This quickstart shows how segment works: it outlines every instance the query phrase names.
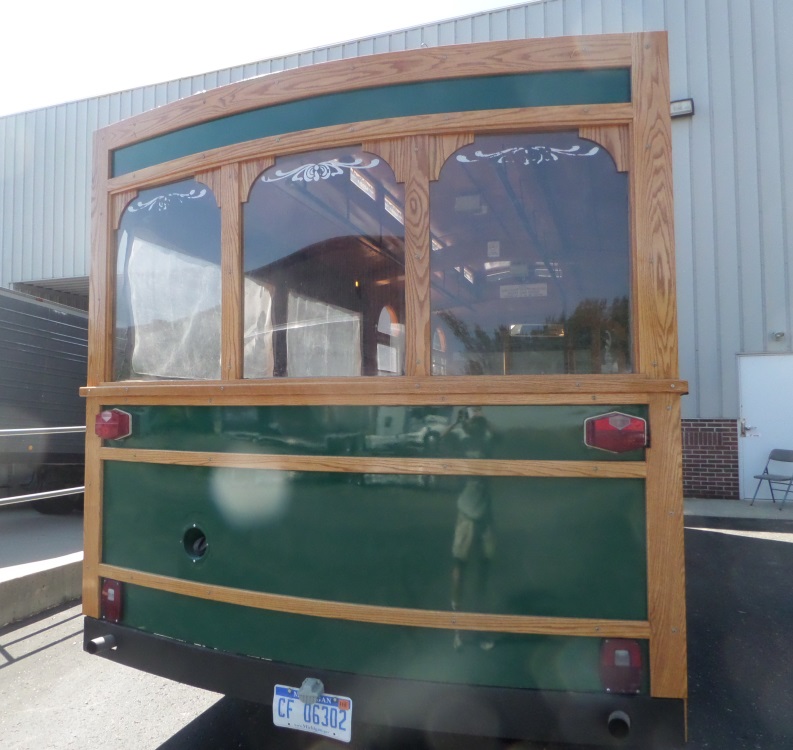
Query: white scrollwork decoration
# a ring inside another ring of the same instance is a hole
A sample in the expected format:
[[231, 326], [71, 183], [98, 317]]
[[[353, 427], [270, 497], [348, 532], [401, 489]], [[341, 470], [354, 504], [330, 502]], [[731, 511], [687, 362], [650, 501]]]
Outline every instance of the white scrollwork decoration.
[[495, 159], [497, 163], [522, 163], [527, 166], [533, 164], [537, 165], [549, 162], [559, 161], [561, 157], [586, 157], [593, 156], [599, 152], [600, 148], [596, 146], [583, 153], [580, 146], [576, 145], [568, 149], [564, 149], [545, 146], [519, 147], [513, 147], [490, 153], [486, 153], [479, 150], [474, 153], [474, 158], [461, 154], [456, 157], [458, 162], [471, 163], [486, 159]]
[[166, 211], [173, 202], [183, 203], [188, 200], [194, 200], [202, 198], [207, 194], [207, 188], [200, 189], [195, 188], [186, 193], [181, 193], [175, 192], [157, 196], [147, 201], [138, 201], [131, 204], [128, 209], [130, 213], [146, 210]]
[[273, 176], [263, 175], [261, 179], [264, 182], [274, 182], [289, 178], [293, 181], [315, 182], [329, 179], [334, 176], [343, 174], [345, 170], [353, 169], [361, 170], [375, 168], [381, 161], [375, 157], [369, 164], [364, 164], [360, 157], [351, 162], [345, 162], [335, 159], [318, 163], [308, 163], [286, 172], [277, 169]]

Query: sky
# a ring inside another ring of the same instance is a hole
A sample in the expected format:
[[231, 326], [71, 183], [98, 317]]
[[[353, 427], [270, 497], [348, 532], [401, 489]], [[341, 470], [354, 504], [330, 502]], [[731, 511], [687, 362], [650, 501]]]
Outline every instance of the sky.
[[340, 0], [256, 0], [137, 0], [129, 4], [114, 0], [27, 0], [5, 4], [0, 35], [0, 116], [185, 77], [453, 17], [520, 4], [520, 0]]

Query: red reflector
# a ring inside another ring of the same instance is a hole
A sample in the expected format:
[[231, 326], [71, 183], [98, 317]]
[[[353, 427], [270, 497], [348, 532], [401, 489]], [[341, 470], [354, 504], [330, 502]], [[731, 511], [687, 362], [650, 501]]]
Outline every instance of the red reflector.
[[598, 416], [590, 418], [585, 421], [585, 444], [589, 447], [616, 453], [621, 453], [644, 448], [647, 444], [647, 424], [645, 419], [617, 412], [612, 412]]
[[642, 681], [642, 655], [638, 641], [625, 639], [607, 639], [602, 642], [601, 651], [600, 676], [603, 687], [609, 693], [634, 694], [640, 692]]
[[95, 425], [95, 431], [96, 435], [103, 439], [110, 440], [118, 440], [128, 437], [131, 433], [131, 415], [119, 409], [104, 410], [96, 416]]
[[121, 582], [111, 579], [103, 579], [101, 594], [101, 603], [100, 608], [101, 618], [111, 622], [116, 623], [120, 621], [122, 614], [122, 586]]

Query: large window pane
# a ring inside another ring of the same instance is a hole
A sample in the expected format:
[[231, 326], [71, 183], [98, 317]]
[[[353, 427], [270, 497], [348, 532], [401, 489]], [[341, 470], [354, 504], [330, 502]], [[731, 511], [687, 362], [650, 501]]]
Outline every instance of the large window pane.
[[203, 184], [190, 180], [143, 191], [127, 208], [117, 234], [117, 286], [114, 349], [114, 379], [216, 379], [220, 377], [220, 299], [221, 295], [220, 256], [220, 213], [212, 192]]
[[244, 210], [245, 331], [244, 377], [313, 377], [404, 374], [404, 190], [395, 180], [392, 170], [380, 157], [359, 150], [336, 149], [284, 157], [257, 179]]
[[477, 137], [473, 144], [457, 152], [445, 163], [439, 180], [431, 185], [433, 374], [532, 374], [629, 372], [631, 367], [628, 182], [605, 149], [570, 132]]

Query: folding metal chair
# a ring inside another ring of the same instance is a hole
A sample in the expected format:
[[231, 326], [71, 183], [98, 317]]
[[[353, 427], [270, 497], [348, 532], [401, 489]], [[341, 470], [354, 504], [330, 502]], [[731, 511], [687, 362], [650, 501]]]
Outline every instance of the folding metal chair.
[[754, 475], [754, 478], [759, 479], [751, 504], [753, 505], [761, 485], [764, 480], [768, 482], [772, 500], [775, 504], [776, 500], [774, 493], [775, 486], [778, 490], [785, 489], [780, 508], [781, 510], [793, 486], [793, 474], [788, 474], [772, 473], [769, 468], [778, 468], [771, 464], [785, 463], [793, 465], [793, 450], [773, 449], [770, 453], [764, 469], [761, 474]]

